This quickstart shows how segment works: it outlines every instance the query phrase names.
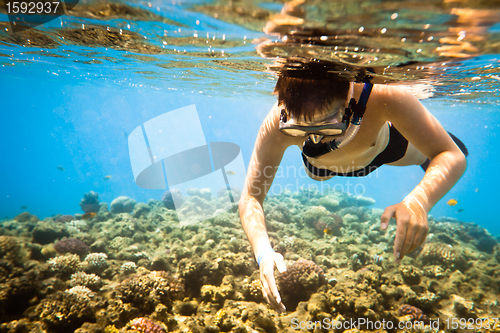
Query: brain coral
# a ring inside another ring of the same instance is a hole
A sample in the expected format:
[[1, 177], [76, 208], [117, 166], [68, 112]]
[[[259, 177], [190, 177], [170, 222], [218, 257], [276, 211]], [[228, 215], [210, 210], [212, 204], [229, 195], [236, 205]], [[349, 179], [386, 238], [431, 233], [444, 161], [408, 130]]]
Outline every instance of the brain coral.
[[422, 264], [427, 265], [439, 265], [445, 268], [453, 268], [465, 271], [470, 265], [464, 255], [460, 248], [454, 247], [451, 245], [443, 243], [426, 243], [420, 253], [420, 257]]
[[413, 322], [414, 321], [419, 321], [428, 322], [429, 318], [423, 313], [421, 309], [417, 308], [417, 307], [406, 304], [402, 304], [398, 310], [398, 315], [401, 316], [406, 315], [410, 315]]
[[278, 276], [278, 283], [280, 292], [283, 298], [284, 303], [289, 310], [295, 309], [298, 303], [302, 301], [307, 301], [312, 294], [316, 292], [321, 285], [325, 284], [325, 277], [322, 269], [312, 261], [301, 259], [286, 269], [288, 270]]
[[145, 311], [152, 311], [157, 304], [162, 303], [170, 306], [173, 300], [178, 299], [182, 299], [184, 292], [184, 285], [176, 278], [163, 271], [154, 271], [146, 275], [132, 277], [125, 280], [118, 286], [118, 290], [121, 294], [121, 298], [124, 303], [131, 303], [135, 306]]

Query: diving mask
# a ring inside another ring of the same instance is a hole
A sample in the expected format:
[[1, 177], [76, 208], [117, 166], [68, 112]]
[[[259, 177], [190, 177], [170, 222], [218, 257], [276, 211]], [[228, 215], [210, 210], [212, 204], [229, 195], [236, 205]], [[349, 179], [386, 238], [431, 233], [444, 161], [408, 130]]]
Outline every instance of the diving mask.
[[301, 122], [296, 121], [293, 119], [288, 119], [287, 113], [283, 108], [281, 111], [279, 129], [283, 134], [295, 137], [301, 137], [310, 136], [311, 140], [319, 142], [324, 136], [340, 136], [344, 135], [347, 129], [351, 112], [349, 108], [346, 108], [346, 113], [340, 123], [335, 115], [327, 119], [317, 123]]

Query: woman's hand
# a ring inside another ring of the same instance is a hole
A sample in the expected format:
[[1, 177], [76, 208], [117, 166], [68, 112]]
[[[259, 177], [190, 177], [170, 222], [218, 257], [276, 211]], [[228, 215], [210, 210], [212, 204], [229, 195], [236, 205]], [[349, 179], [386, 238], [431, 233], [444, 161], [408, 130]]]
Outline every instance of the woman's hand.
[[274, 252], [270, 252], [263, 257], [260, 262], [260, 277], [262, 288], [263, 295], [266, 300], [276, 311], [281, 312], [286, 311], [285, 305], [281, 302], [281, 298], [278, 290], [274, 276], [274, 269], [277, 268], [280, 273], [287, 271], [283, 256], [281, 254]]
[[402, 260], [405, 255], [413, 251], [424, 243], [429, 229], [428, 224], [427, 213], [428, 213], [416, 199], [407, 197], [401, 203], [387, 207], [381, 217], [381, 227], [383, 230], [387, 229], [390, 219], [395, 218], [397, 222], [395, 243], [394, 244], [394, 254], [396, 258], [395, 262], [398, 263]]

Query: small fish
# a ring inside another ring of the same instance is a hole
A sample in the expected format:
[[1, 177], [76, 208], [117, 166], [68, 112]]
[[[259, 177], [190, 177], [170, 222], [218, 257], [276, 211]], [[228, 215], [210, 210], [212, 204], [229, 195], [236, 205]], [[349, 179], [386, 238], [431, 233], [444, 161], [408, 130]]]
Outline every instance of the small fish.
[[29, 207], [27, 205], [23, 205], [19, 208], [23, 209], [21, 210], [25, 210]]
[[479, 188], [476, 188], [475, 191], [477, 194], [479, 192]]
[[326, 228], [323, 230], [325, 235], [332, 235], [332, 230], [328, 228]]
[[458, 208], [457, 213], [463, 212], [465, 210], [463, 209], [459, 209]]
[[236, 175], [236, 172], [231, 170], [229, 170], [225, 172], [227, 173], [225, 174], [232, 176]]
[[458, 204], [458, 201], [455, 199], [451, 199], [447, 201], [447, 204], [450, 206], [454, 206]]
[[61, 171], [65, 171], [65, 170], [62, 165], [58, 165], [60, 166], [57, 166], [57, 169]]
[[104, 178], [104, 180], [108, 180], [112, 178], [112, 175], [106, 175]]
[[84, 220], [88, 220], [93, 218], [98, 214], [95, 212], [88, 212], [90, 213], [86, 213], [82, 215], [81, 219]]

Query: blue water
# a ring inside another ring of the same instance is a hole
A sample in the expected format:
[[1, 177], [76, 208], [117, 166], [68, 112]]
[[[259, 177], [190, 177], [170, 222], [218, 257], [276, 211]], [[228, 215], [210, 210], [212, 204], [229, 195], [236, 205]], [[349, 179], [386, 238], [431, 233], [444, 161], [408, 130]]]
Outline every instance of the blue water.
[[[198, 77], [194, 69], [160, 69], [143, 62], [128, 61], [122, 64], [97, 66], [83, 66], [66, 59], [40, 57], [24, 55], [22, 46], [0, 45], [0, 52], [21, 59], [34, 61], [10, 63], [2, 57], [0, 88], [0, 103], [2, 119], [0, 123], [0, 218], [11, 218], [26, 210], [42, 219], [53, 214], [68, 214], [81, 213], [79, 202], [85, 193], [92, 190], [99, 193], [100, 200], [109, 203], [118, 196], [127, 195], [145, 203], [148, 199], [160, 199], [164, 190], [144, 190], [135, 184], [128, 151], [127, 136], [135, 128], [146, 121], [172, 110], [195, 103], [207, 142], [224, 141], [236, 143], [241, 147], [244, 161], [248, 165], [257, 133], [262, 122], [277, 98], [271, 94], [275, 82], [271, 76], [253, 72], [198, 69], [205, 73]], [[481, 225], [497, 236], [500, 232], [495, 207], [500, 176], [496, 169], [500, 162], [498, 102], [480, 97], [472, 100], [461, 100], [459, 96], [439, 96], [422, 102], [448, 130], [460, 138], [469, 149], [468, 168], [461, 180], [430, 212], [436, 218], [444, 216]], [[369, 177], [361, 179], [339, 178], [323, 183], [313, 181], [304, 176], [298, 147], [290, 147], [284, 157], [281, 166], [288, 167], [276, 180], [270, 192], [277, 194], [284, 188], [297, 191], [299, 187], [331, 187], [374, 198], [376, 202], [375, 207], [382, 208], [400, 202], [422, 178], [424, 172], [418, 167], [383, 167]], [[230, 31], [236, 36], [247, 35], [257, 37], [262, 35], [203, 16], [196, 16], [204, 19], [201, 30]], [[155, 71], [158, 77], [151, 79], [137, 73], [138, 69]], [[480, 60], [486, 64], [495, 64], [500, 55], [492, 55]], [[111, 56], [123, 55], [123, 51], [97, 49]], [[162, 55], [158, 59], [174, 61], [180, 58]], [[459, 203], [453, 207], [446, 204], [449, 199], [456, 199]], [[243, 52], [255, 46], [246, 45], [234, 50]], [[464, 69], [470, 63], [477, 67], [477, 60], [470, 60], [463, 63]], [[61, 54], [76, 47], [66, 46], [58, 50]], [[108, 181], [103, 177], [112, 176]]]

